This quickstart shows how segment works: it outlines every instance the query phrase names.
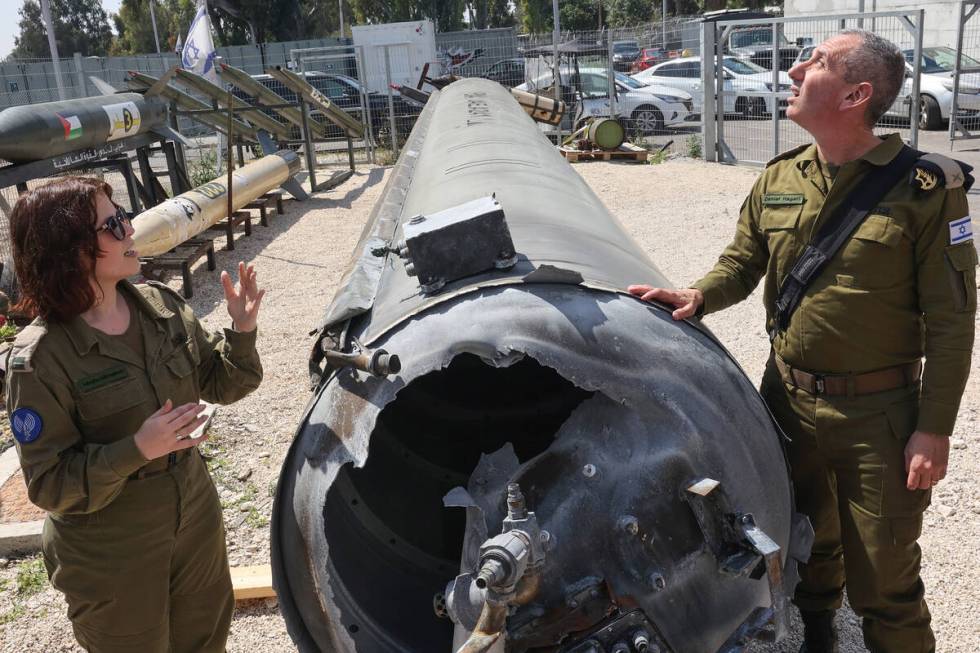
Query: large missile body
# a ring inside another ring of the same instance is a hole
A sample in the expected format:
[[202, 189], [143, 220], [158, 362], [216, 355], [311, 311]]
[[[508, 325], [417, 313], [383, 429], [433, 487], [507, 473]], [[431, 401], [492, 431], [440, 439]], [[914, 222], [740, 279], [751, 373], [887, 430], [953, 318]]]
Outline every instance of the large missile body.
[[[135, 247], [140, 257], [156, 256], [173, 248], [205, 230], [227, 216], [227, 175], [223, 175], [207, 183], [168, 200], [136, 216], [133, 221]], [[232, 172], [232, 192], [233, 210], [237, 210], [269, 191], [292, 180], [292, 176], [300, 170], [300, 161], [296, 153], [290, 150], [283, 150], [260, 158]]]
[[166, 102], [158, 97], [147, 97], [138, 93], [119, 93], [108, 95], [11, 107], [0, 111], [0, 158], [17, 163], [45, 159], [81, 149], [93, 148], [112, 141], [166, 128], [167, 112]]
[[[755, 387], [717, 340], [696, 320], [675, 323], [666, 307], [644, 303], [624, 291], [633, 282], [672, 286], [504, 88], [489, 80], [463, 79], [432, 94], [405, 145], [316, 336], [309, 362], [313, 392], [281, 470], [271, 525], [272, 576], [288, 630], [300, 650], [345, 653], [486, 651], [496, 639], [510, 652], [648, 651], [702, 653], [737, 650], [768, 621], [778, 639], [786, 632], [786, 592], [795, 585], [795, 555], [806, 554], [806, 521], [795, 517], [780, 434]], [[485, 254], [501, 258], [462, 277], [456, 271]], [[398, 355], [400, 370], [364, 363]]]

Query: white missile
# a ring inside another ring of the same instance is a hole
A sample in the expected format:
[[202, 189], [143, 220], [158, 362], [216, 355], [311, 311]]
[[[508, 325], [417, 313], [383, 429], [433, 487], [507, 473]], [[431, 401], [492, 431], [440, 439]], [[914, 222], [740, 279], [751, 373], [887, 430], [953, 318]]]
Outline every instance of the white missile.
[[[133, 221], [135, 248], [140, 257], [156, 256], [164, 253], [206, 230], [227, 216], [228, 212], [227, 196], [228, 190], [227, 175], [223, 175], [209, 182], [168, 200], [137, 215]], [[307, 195], [293, 177], [300, 169], [300, 160], [295, 151], [282, 150], [258, 159], [232, 172], [232, 208], [237, 210], [269, 191], [281, 186], [298, 199], [306, 199]]]

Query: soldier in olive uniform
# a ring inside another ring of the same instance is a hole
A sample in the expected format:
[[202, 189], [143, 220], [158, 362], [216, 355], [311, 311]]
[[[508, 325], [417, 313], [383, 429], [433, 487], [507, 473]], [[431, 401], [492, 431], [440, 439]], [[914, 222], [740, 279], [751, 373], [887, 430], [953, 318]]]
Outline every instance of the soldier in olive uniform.
[[879, 139], [871, 128], [895, 99], [904, 77], [904, 57], [894, 45], [868, 32], [850, 29], [816, 47], [811, 59], [788, 71], [794, 83], [786, 115], [812, 134], [816, 143], [786, 153], [770, 162], [743, 204], [733, 240], [710, 273], [687, 289], [672, 290], [633, 285], [631, 294], [673, 305], [675, 320], [718, 311], [747, 298], [762, 277], [772, 353], [760, 390], [789, 439], [787, 450], [800, 509], [814, 525], [815, 542], [794, 597], [804, 619], [804, 652], [837, 651], [833, 620], [846, 584], [851, 605], [862, 618], [865, 643], [875, 653], [919, 653], [936, 650], [920, 570], [919, 536], [931, 489], [946, 475], [950, 436], [969, 371], [974, 334], [976, 253], [963, 183], [969, 179], [955, 162], [932, 154], [922, 159], [874, 207], [810, 285], [784, 328], [777, 324], [776, 298], [786, 275], [818, 229], [873, 169], [892, 165], [903, 144], [897, 134]]
[[10, 219], [15, 262], [21, 286], [21, 309], [39, 315], [17, 338], [7, 361], [7, 404], [30, 500], [49, 513], [43, 529], [43, 556], [52, 585], [64, 593], [76, 638], [86, 650], [97, 652], [223, 652], [234, 605], [219, 499], [197, 446], [203, 440], [186, 437], [205, 421], [199, 400], [232, 403], [257, 387], [263, 374], [255, 347], [257, 314], [262, 295], [251, 267], [239, 266], [240, 286], [234, 289], [227, 273], [221, 275], [233, 328], [218, 336], [205, 330], [179, 295], [161, 285], [134, 286], [125, 280], [140, 270], [127, 215], [111, 203], [111, 188], [93, 180], [66, 178], [27, 193], [17, 203]]

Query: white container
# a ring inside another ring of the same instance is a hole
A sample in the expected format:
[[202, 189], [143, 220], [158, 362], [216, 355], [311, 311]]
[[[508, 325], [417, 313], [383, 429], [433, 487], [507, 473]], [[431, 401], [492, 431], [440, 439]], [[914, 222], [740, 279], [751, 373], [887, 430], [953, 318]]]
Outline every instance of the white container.
[[354, 45], [363, 47], [366, 83], [370, 91], [386, 93], [388, 82], [385, 69], [385, 46], [388, 46], [391, 83], [416, 86], [426, 63], [430, 63], [429, 76], [438, 76], [443, 72], [436, 55], [435, 30], [433, 23], [428, 20], [371, 25], [356, 25], [351, 27]]

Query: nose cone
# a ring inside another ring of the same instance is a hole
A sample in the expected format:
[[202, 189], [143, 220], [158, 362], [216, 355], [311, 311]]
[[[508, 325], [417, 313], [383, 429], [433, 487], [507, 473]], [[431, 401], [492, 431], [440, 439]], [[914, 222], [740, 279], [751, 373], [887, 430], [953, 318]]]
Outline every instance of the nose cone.
[[0, 112], [0, 158], [14, 162], [35, 160], [46, 157], [46, 150], [49, 140], [47, 122], [41, 113], [31, 106], [20, 106], [8, 108]]

